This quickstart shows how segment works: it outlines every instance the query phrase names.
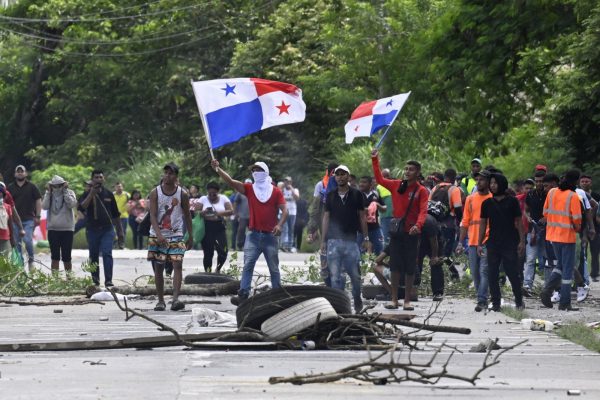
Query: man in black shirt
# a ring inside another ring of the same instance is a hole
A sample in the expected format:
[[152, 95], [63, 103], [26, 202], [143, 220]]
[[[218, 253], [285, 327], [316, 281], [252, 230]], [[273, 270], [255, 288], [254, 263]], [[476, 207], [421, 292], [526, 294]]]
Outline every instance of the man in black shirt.
[[327, 252], [327, 263], [331, 279], [331, 287], [344, 290], [344, 281], [342, 277], [343, 269], [350, 276], [355, 309], [358, 314], [362, 308], [360, 271], [357, 267], [360, 259], [360, 251], [356, 241], [358, 232], [362, 232], [364, 240], [362, 246], [370, 251], [370, 246], [363, 195], [357, 190], [349, 186], [350, 171], [347, 166], [341, 165], [335, 169], [335, 177], [337, 184], [337, 189], [332, 191], [327, 194], [322, 225], [323, 242], [321, 248], [322, 253]]
[[92, 273], [92, 278], [95, 284], [99, 285], [100, 280], [99, 271], [99, 253], [102, 253], [105, 280], [105, 287], [114, 286], [112, 282], [113, 268], [112, 247], [115, 234], [114, 227], [116, 228], [118, 239], [122, 242], [124, 237], [121, 223], [120, 222], [120, 214], [113, 193], [104, 187], [104, 175], [102, 170], [94, 170], [91, 175], [92, 179], [92, 187], [89, 192], [83, 193], [79, 200], [80, 207], [85, 211], [87, 219], [86, 227], [90, 261], [97, 264], [98, 268]]
[[[374, 178], [368, 176], [362, 176], [359, 181], [359, 189], [363, 195], [364, 199], [364, 204], [367, 221], [368, 234], [372, 247], [373, 253], [377, 256], [383, 251], [384, 237], [379, 222], [379, 211], [384, 212], [387, 210], [387, 206], [380, 197], [377, 191], [373, 189]], [[364, 238], [360, 232], [357, 239], [360, 246]]]
[[[595, 231], [596, 233], [593, 238], [589, 240], [589, 245], [591, 256], [591, 271], [590, 276], [594, 282], [598, 282], [600, 266], [600, 224], [596, 215], [598, 215], [598, 204], [594, 207], [592, 204], [592, 215], [596, 218], [594, 218]], [[600, 193], [592, 191], [592, 177], [584, 173], [580, 178], [579, 184], [581, 189], [585, 191], [595, 202], [600, 204]]]
[[11, 183], [7, 188], [14, 200], [16, 209], [21, 220], [25, 235], [23, 238], [19, 233], [21, 231], [14, 227], [13, 232], [15, 232], [14, 238], [16, 243], [16, 247], [23, 261], [22, 246], [22, 239], [25, 243], [25, 247], [28, 254], [28, 267], [30, 272], [34, 267], [34, 257], [33, 236], [34, 228], [40, 224], [41, 214], [41, 195], [37, 187], [27, 179], [27, 169], [22, 165], [18, 165], [15, 169], [15, 182]]
[[501, 263], [511, 284], [516, 306], [519, 310], [524, 308], [518, 262], [519, 256], [524, 254], [525, 248], [525, 238], [520, 207], [517, 199], [507, 195], [508, 181], [502, 174], [493, 173], [490, 180], [490, 187], [493, 197], [486, 200], [482, 203], [478, 254], [483, 255], [484, 250], [482, 245], [484, 240], [487, 227], [489, 222], [489, 237], [486, 244], [488, 261], [488, 279], [493, 311], [500, 311], [501, 294], [499, 284], [499, 271]]
[[525, 212], [529, 225], [529, 231], [527, 235], [526, 258], [524, 276], [524, 288], [528, 291], [532, 289], [535, 276], [536, 259], [540, 268], [544, 268], [546, 259], [545, 252], [546, 245], [545, 242], [545, 226], [539, 222], [543, 219], [543, 209], [546, 197], [546, 193], [544, 190], [543, 182], [546, 172], [542, 170], [537, 170], [534, 177], [535, 188], [527, 193], [525, 200]]

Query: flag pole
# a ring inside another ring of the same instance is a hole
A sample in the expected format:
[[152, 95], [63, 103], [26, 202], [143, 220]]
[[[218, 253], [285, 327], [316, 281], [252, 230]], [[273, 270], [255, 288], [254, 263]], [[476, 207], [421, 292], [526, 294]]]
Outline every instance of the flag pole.
[[[205, 134], [210, 155], [212, 160], [215, 160], [210, 137], [210, 133], [206, 122], [205, 117], [197, 101], [196, 101], [202, 124], [203, 128]], [[194, 83], [192, 79], [191, 78], [190, 82], [192, 86], [194, 94], [197, 99], [197, 94], [196, 92], [193, 83]]]
[[390, 128], [391, 128], [391, 123], [390, 126], [389, 124], [379, 140], [375, 147], [375, 148], [379, 150]]

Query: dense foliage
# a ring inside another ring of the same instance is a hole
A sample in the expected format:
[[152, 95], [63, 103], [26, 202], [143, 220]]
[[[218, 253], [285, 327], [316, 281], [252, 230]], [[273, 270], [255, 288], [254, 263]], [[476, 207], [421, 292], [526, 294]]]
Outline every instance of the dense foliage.
[[208, 168], [209, 155], [189, 81], [230, 76], [254, 76], [297, 83], [303, 90], [308, 109], [305, 123], [272, 128], [215, 152], [236, 178], [246, 177], [245, 167], [258, 158], [270, 162], [275, 178], [290, 174], [304, 187], [309, 187], [331, 159], [346, 163], [358, 174], [369, 173], [368, 151], [376, 139], [358, 138], [353, 145], [344, 144], [343, 125], [359, 102], [411, 90], [412, 94], [383, 147], [384, 164], [398, 168], [408, 157], [421, 160], [428, 171], [452, 166], [464, 172], [475, 155], [503, 169], [512, 178], [528, 176], [539, 161], [559, 171], [574, 165], [600, 176], [598, 155], [600, 141], [600, 7], [595, 0], [564, 0], [496, 2], [460, 0], [255, 0], [23, 0], [0, 12], [0, 170], [9, 176], [18, 162], [39, 170], [40, 183], [54, 171], [77, 171], [66, 180], [81, 180], [81, 173], [92, 167], [104, 168], [113, 181], [120, 179], [129, 187], [149, 188], [159, 177], [161, 164], [168, 157], [179, 160], [188, 183], [204, 183], [215, 177]]

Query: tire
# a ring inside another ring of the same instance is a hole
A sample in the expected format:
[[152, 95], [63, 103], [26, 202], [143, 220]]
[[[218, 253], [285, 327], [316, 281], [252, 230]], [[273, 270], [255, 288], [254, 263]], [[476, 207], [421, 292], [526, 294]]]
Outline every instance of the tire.
[[327, 299], [320, 297], [304, 301], [276, 314], [261, 324], [261, 331], [267, 336], [275, 340], [284, 340], [314, 325], [318, 319], [322, 321], [338, 318], [336, 312]]
[[362, 294], [365, 299], [375, 299], [377, 295], [382, 294], [384, 295], [388, 293], [382, 285], [363, 285], [361, 290]]
[[184, 279], [184, 284], [206, 284], [223, 283], [227, 283], [236, 280], [232, 277], [224, 274], [209, 273], [205, 273], [199, 272], [201, 273], [194, 273], [186, 275]]
[[256, 329], [260, 329], [262, 323], [274, 315], [294, 305], [313, 298], [322, 297], [326, 298], [338, 314], [351, 314], [352, 310], [350, 300], [344, 291], [323, 286], [285, 286], [280, 288], [257, 294], [241, 302], [238, 306], [236, 312], [238, 327], [244, 322], [244, 327], [248, 327]]

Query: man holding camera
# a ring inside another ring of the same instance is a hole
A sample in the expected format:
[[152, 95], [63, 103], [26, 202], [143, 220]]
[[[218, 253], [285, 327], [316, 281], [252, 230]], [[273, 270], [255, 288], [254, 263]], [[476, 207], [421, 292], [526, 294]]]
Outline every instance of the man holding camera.
[[94, 170], [91, 175], [92, 181], [92, 187], [89, 192], [85, 193], [80, 197], [79, 202], [81, 209], [85, 210], [87, 221], [86, 227], [90, 261], [97, 264], [98, 268], [92, 274], [92, 278], [95, 284], [99, 285], [100, 281], [99, 272], [99, 254], [102, 253], [105, 281], [105, 287], [109, 287], [114, 286], [112, 282], [113, 268], [112, 245], [113, 247], [114, 230], [116, 229], [119, 242], [123, 242], [124, 238], [123, 230], [120, 221], [120, 214], [113, 193], [103, 186], [105, 178], [102, 170]]

